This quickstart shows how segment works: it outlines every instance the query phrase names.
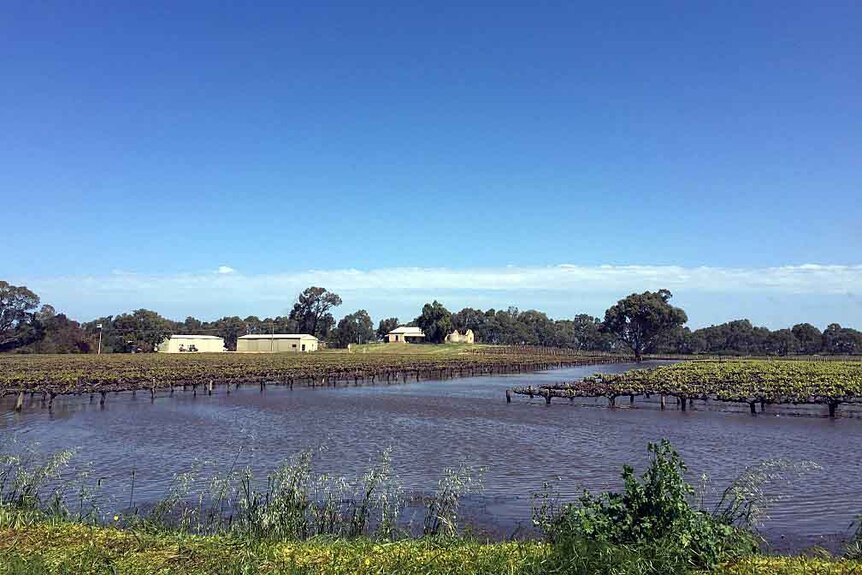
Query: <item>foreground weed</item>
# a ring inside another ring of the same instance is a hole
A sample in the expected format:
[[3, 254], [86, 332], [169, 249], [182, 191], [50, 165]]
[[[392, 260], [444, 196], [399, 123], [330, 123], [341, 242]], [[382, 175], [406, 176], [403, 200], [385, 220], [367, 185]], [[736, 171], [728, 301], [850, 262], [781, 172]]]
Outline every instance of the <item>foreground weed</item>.
[[482, 469], [477, 471], [463, 464], [458, 469], [446, 469], [443, 476], [438, 483], [437, 489], [433, 496], [427, 501], [425, 518], [423, 524], [423, 534], [433, 536], [437, 535], [454, 536], [457, 532], [457, 521], [460, 502], [463, 495], [481, 489], [482, 481]]
[[850, 559], [862, 561], [862, 514], [856, 520], [855, 524], [851, 527], [855, 527], [855, 531], [849, 543], [848, 543], [845, 555]]
[[735, 525], [751, 530], [756, 530], [770, 506], [780, 499], [780, 495], [771, 495], [764, 489], [768, 485], [772, 485], [778, 482], [786, 482], [812, 471], [821, 470], [820, 466], [811, 462], [799, 462], [782, 459], [769, 459], [749, 467], [724, 490], [711, 512], [714, 517], [723, 523]]

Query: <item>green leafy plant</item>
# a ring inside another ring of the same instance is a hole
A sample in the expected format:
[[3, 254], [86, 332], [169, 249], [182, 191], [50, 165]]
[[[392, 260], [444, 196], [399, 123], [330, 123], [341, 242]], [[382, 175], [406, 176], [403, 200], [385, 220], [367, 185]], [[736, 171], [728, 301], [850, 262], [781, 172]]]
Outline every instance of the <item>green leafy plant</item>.
[[597, 495], [585, 492], [576, 503], [564, 506], [548, 531], [550, 539], [561, 546], [577, 546], [573, 541], [584, 541], [602, 544], [642, 547], [660, 546], [664, 550], [670, 550], [692, 567], [712, 567], [727, 558], [756, 550], [755, 538], [748, 532], [725, 520], [693, 506], [691, 501], [696, 490], [685, 480], [686, 466], [678, 453], [666, 439], [657, 444], [649, 444], [648, 449], [651, 454], [651, 464], [639, 478], [632, 467], [624, 466], [622, 474], [624, 485], [622, 492], [608, 492]]

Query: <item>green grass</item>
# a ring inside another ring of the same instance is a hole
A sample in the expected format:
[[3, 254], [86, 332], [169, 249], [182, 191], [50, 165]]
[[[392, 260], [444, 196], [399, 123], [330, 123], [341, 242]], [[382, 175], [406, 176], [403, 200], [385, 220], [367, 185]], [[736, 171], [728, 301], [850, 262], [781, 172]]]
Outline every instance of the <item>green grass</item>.
[[[62, 523], [45, 524], [15, 529], [0, 529], [0, 575], [73, 574], [169, 575], [276, 574], [319, 575], [431, 575], [489, 575], [557, 573], [593, 573], [555, 562], [549, 545], [538, 542], [484, 543], [460, 539], [426, 539], [380, 542], [364, 539], [342, 540], [315, 539], [292, 543], [252, 543], [220, 536], [194, 536], [171, 534], [144, 534], [111, 528]], [[715, 573], [726, 575], [841, 575], [862, 574], [862, 562], [813, 558], [757, 556], [719, 568]], [[594, 573], [613, 573], [605, 567]]]
[[779, 557], [757, 556], [729, 565], [725, 565], [721, 570], [722, 575], [857, 575], [862, 574], [862, 562], [846, 560], [809, 557]]
[[202, 575], [243, 573], [278, 574], [366, 575], [386, 573], [495, 574], [518, 573], [541, 558], [546, 551], [540, 543], [511, 543], [485, 544], [460, 540], [423, 539], [381, 543], [366, 539], [340, 540], [316, 539], [293, 543], [252, 543], [219, 536], [149, 535], [108, 528], [97, 528], [72, 524], [44, 525], [0, 532], [0, 574], [71, 573], [87, 574], [116, 573], [132, 575], [155, 574], [173, 574]]

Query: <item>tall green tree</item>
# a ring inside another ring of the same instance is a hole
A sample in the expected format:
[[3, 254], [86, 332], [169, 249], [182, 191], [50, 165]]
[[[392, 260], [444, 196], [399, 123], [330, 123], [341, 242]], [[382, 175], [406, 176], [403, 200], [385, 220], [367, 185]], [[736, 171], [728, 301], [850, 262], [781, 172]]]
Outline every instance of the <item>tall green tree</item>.
[[613, 344], [613, 336], [602, 329], [602, 323], [600, 319], [587, 314], [577, 314], [572, 321], [571, 335], [573, 348], [585, 351], [611, 351]]
[[808, 323], [801, 323], [793, 326], [791, 330], [796, 339], [799, 343], [801, 353], [808, 355], [813, 355], [821, 352], [823, 344], [822, 332], [816, 327]]
[[93, 352], [98, 352], [100, 337], [101, 335], [101, 353], [120, 353], [126, 351], [128, 345], [122, 335], [113, 328], [113, 316], [105, 316], [83, 323], [82, 327], [87, 335], [94, 343]]
[[45, 305], [39, 312], [39, 320], [41, 324], [43, 335], [41, 339], [29, 345], [26, 349], [35, 353], [65, 354], [70, 353], [89, 353], [95, 350], [97, 343], [82, 327], [78, 322], [70, 319], [64, 314], [57, 314], [53, 307]]
[[447, 335], [452, 331], [451, 313], [438, 301], [434, 300], [433, 303], [427, 303], [423, 306], [421, 315], [415, 319], [416, 325], [421, 328], [425, 335], [425, 341], [432, 343], [442, 343]]
[[771, 346], [770, 337], [771, 333], [769, 329], [764, 327], [756, 327], [747, 319], [738, 319], [721, 324], [695, 330], [692, 335], [704, 343], [703, 350], [710, 353], [740, 355], [754, 355], [770, 353]]
[[256, 316], [248, 316], [242, 320], [245, 326], [245, 332], [241, 335], [250, 334], [259, 334], [270, 333], [270, 326], [265, 325], [265, 321]]
[[528, 337], [527, 330], [520, 320], [520, 312], [517, 307], [511, 306], [506, 310], [499, 310], [495, 312], [493, 321], [494, 327], [498, 335], [496, 343], [510, 345], [514, 345], [525, 344]]
[[237, 339], [239, 336], [246, 335], [248, 330], [245, 322], [237, 316], [227, 316], [213, 322], [213, 327], [216, 331], [216, 335], [224, 339], [226, 348], [231, 351], [235, 351], [237, 347]]
[[698, 354], [707, 351], [707, 344], [706, 340], [698, 330], [692, 331], [687, 327], [683, 327], [676, 330], [672, 339], [673, 343], [667, 351], [671, 353], [694, 354]]
[[770, 332], [766, 339], [766, 352], [773, 355], [785, 356], [798, 353], [801, 347], [800, 343], [793, 333], [791, 329], [780, 329], [775, 331]]
[[505, 340], [505, 330], [500, 324], [497, 318], [497, 311], [492, 308], [484, 312], [484, 319], [482, 323], [482, 327], [479, 333], [474, 333], [477, 340], [487, 344], [502, 344]]
[[862, 353], [862, 333], [854, 329], [842, 327], [840, 324], [834, 323], [829, 325], [823, 333], [823, 348], [827, 353], [839, 355], [853, 355]]
[[42, 335], [37, 309], [40, 302], [39, 297], [25, 286], [14, 286], [0, 279], [0, 351], [6, 351], [25, 346], [40, 339]]
[[523, 343], [530, 345], [543, 345], [554, 346], [558, 345], [557, 337], [558, 333], [553, 321], [549, 319], [545, 313], [534, 310], [527, 310], [518, 314], [516, 319], [520, 331], [523, 335]]
[[122, 335], [127, 345], [126, 351], [136, 351], [151, 352], [155, 351], [159, 344], [170, 336], [174, 327], [171, 322], [154, 311], [145, 309], [138, 309], [129, 314], [122, 314], [113, 320], [113, 329]]
[[178, 328], [183, 331], [184, 334], [193, 335], [201, 334], [206, 335], [202, 333], [204, 329], [204, 323], [197, 319], [192, 316], [188, 316], [182, 323], [178, 325]]
[[643, 353], [651, 348], [658, 339], [663, 335], [687, 322], [687, 316], [683, 310], [668, 303], [672, 296], [671, 291], [662, 289], [656, 292], [647, 291], [641, 294], [632, 294], [617, 303], [606, 311], [604, 321], [605, 328], [617, 336], [617, 338], [631, 349], [635, 356], [636, 361], [641, 361]]
[[477, 341], [485, 341], [484, 337], [484, 333], [487, 321], [485, 313], [481, 309], [468, 308], [464, 308], [451, 316], [453, 328], [461, 331], [472, 330]]
[[339, 347], [345, 347], [349, 344], [367, 343], [375, 339], [375, 333], [372, 320], [370, 316], [366, 310], [359, 310], [355, 312], [347, 315], [339, 321], [336, 328], [333, 333], [333, 343]]
[[271, 329], [276, 333], [302, 333], [296, 321], [287, 316], [277, 316], [274, 318], [267, 318], [263, 321], [267, 328], [267, 329]]
[[290, 313], [289, 319], [295, 321], [299, 332], [313, 335], [319, 338], [324, 339], [335, 324], [335, 320], [330, 312], [332, 308], [341, 305], [342, 300], [338, 295], [323, 288], [314, 286], [306, 289], [298, 295], [298, 299]]

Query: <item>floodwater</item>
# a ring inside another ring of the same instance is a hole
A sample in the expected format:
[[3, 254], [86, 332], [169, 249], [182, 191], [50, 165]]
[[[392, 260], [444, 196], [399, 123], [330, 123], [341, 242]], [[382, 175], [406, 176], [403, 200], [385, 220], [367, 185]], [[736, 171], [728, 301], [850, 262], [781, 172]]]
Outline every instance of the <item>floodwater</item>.
[[90, 463], [93, 480], [100, 477], [102, 496], [116, 502], [129, 501], [133, 469], [135, 505], [163, 498], [175, 473], [189, 471], [196, 461], [207, 461], [220, 470], [248, 464], [261, 476], [304, 448], [316, 449], [315, 471], [354, 479], [369, 469], [384, 450], [390, 447], [394, 470], [409, 493], [430, 493], [445, 468], [465, 463], [484, 470], [482, 493], [468, 498], [465, 518], [480, 532], [504, 538], [529, 533], [532, 496], [549, 479], [564, 498], [571, 501], [585, 488], [595, 491], [620, 487], [620, 467], [627, 462], [640, 470], [648, 458], [646, 443], [667, 437], [682, 454], [690, 469], [690, 482], [700, 484], [701, 473], [710, 476], [710, 498], [751, 465], [773, 458], [816, 463], [821, 467], [768, 490], [783, 497], [772, 505], [761, 531], [775, 550], [798, 550], [817, 544], [835, 548], [862, 507], [862, 418], [853, 415], [831, 419], [822, 416], [823, 409], [796, 410], [772, 409], [753, 418], [745, 405], [739, 409], [696, 404], [694, 411], [659, 410], [656, 403], [638, 400], [632, 408], [620, 397], [617, 409], [606, 409], [606, 402], [556, 400], [548, 407], [543, 400], [516, 396], [506, 404], [505, 388], [570, 380], [597, 372], [620, 372], [633, 366], [621, 364], [561, 369], [531, 374], [499, 375], [402, 384], [330, 388], [245, 387], [227, 394], [218, 387], [211, 396], [178, 391], [171, 397], [163, 391], [152, 403], [148, 393], [109, 395], [104, 410], [84, 397], [57, 397], [52, 413], [35, 402], [15, 414], [11, 397], [0, 400], [0, 435], [47, 453], [75, 447], [77, 461]]

